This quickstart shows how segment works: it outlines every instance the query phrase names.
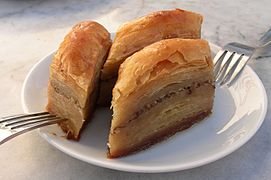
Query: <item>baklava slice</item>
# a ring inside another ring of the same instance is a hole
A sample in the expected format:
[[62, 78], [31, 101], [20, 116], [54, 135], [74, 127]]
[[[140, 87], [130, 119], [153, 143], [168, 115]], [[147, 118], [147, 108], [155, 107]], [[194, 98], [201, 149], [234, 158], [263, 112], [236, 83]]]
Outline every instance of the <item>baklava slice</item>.
[[179, 9], [173, 10], [159, 11], [150, 14], [146, 16], [126, 23], [121, 26], [117, 31], [116, 36], [112, 45], [110, 49], [108, 57], [102, 69], [100, 97], [99, 98], [98, 103], [102, 105], [109, 105], [111, 101], [112, 95], [112, 90], [117, 79], [118, 71], [120, 64], [128, 57], [134, 53], [140, 50], [146, 46], [163, 39], [178, 38], [197, 39], [201, 37], [201, 25], [203, 20], [202, 16], [196, 13]]
[[197, 122], [201, 121], [212, 112], [215, 88], [213, 74], [213, 66], [210, 49], [207, 41], [203, 40], [183, 39], [176, 38], [176, 39], [163, 40], [146, 47], [129, 57], [125, 61], [120, 67], [118, 79], [113, 91], [113, 99], [112, 101], [113, 117], [109, 136], [108, 149], [109, 147], [108, 158], [114, 158], [127, 155], [139, 150], [144, 149], [178, 132], [188, 128]]
[[100, 72], [111, 45], [110, 34], [103, 26], [95, 22], [89, 21], [85, 21], [74, 26], [64, 39], [54, 57], [50, 66], [50, 73], [48, 89], [48, 101], [47, 110], [51, 113], [67, 119], [67, 121], [59, 123], [60, 127], [66, 132], [68, 138], [78, 140], [82, 128], [90, 118], [94, 109], [94, 105], [96, 101], [99, 86]]

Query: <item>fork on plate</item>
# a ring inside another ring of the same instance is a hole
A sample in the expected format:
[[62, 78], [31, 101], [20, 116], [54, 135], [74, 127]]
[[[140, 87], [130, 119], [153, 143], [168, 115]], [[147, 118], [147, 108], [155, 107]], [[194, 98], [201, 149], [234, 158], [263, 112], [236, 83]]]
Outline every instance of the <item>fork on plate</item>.
[[65, 121], [66, 119], [61, 118], [54, 115], [52, 115], [47, 112], [40, 112], [38, 113], [26, 114], [16, 115], [5, 117], [0, 118], [0, 145], [9, 140], [21, 134], [25, 133], [34, 129], [49, 125], [58, 123], [59, 122]]
[[271, 28], [260, 38], [259, 43], [260, 45], [257, 47], [252, 47], [242, 44], [235, 42], [230, 43], [224, 46], [216, 55], [214, 59], [214, 74], [216, 83], [221, 86], [225, 84], [227, 84], [227, 86], [231, 86], [239, 76], [247, 63], [254, 54], [256, 52], [257, 52], [262, 54], [267, 52], [267, 50], [271, 50]]

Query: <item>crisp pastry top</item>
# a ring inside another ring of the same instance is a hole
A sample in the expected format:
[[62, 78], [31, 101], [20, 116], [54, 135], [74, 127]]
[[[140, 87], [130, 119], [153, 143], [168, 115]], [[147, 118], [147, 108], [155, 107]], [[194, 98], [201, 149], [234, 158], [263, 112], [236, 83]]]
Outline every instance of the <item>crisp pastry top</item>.
[[124, 24], [118, 29], [107, 59], [102, 71], [102, 80], [110, 79], [116, 76], [118, 72], [119, 65], [130, 55], [148, 45], [163, 39], [176, 38], [178, 37], [183, 38], [190, 38], [188, 39], [200, 38], [201, 30], [201, 26], [203, 19], [201, 15], [192, 12], [179, 9], [174, 9], [176, 10], [171, 10], [155, 12], [148, 15], [144, 17], [134, 20]]
[[65, 81], [69, 84], [75, 84], [86, 91], [92, 79], [93, 79], [95, 75], [96, 67], [98, 65], [97, 60], [103, 58], [98, 56], [104, 56], [106, 53], [101, 53], [109, 48], [111, 44], [109, 32], [101, 25], [95, 22], [91, 21], [87, 21], [76, 24], [72, 29], [65, 37], [54, 57], [51, 67], [56, 72], [58, 77]]
[[118, 79], [116, 84], [113, 90], [113, 99], [112, 104], [115, 104], [121, 97], [124, 98], [128, 96], [132, 93], [138, 90], [147, 82], [163, 77], [164, 75], [178, 73], [181, 71], [190, 71], [207, 68], [211, 71], [213, 67], [213, 63], [211, 57], [211, 53], [209, 45], [206, 40], [198, 39], [184, 39], [177, 38], [173, 39], [164, 40], [160, 41], [148, 46], [134, 54], [125, 60], [123, 64], [120, 66]]

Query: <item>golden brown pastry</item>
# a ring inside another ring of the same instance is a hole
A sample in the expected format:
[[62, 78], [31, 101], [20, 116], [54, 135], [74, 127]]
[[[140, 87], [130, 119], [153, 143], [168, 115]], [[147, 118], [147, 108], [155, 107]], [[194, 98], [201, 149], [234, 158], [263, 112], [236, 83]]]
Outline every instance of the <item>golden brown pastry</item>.
[[109, 158], [114, 158], [127, 155], [131, 153], [148, 147], [178, 132], [190, 127], [195, 123], [200, 121], [211, 113], [214, 99], [214, 89], [213, 66], [210, 49], [207, 41], [198, 39], [182, 39], [176, 38], [174, 39], [162, 40], [146, 47], [126, 59], [124, 63], [120, 66], [118, 79], [113, 91], [112, 108], [113, 106], [113, 116], [109, 138], [108, 146], [109, 150], [108, 154]]
[[59, 124], [66, 133], [68, 138], [78, 140], [82, 128], [90, 118], [92, 114], [96, 100], [101, 68], [106, 58], [106, 56], [111, 45], [110, 35], [106, 29], [101, 25], [95, 22], [89, 21], [85, 21], [74, 26], [64, 39], [55, 55], [50, 67], [50, 76], [48, 88], [48, 101], [47, 110], [51, 113], [68, 119], [68, 120]]
[[102, 71], [101, 80], [102, 78], [101, 87], [101, 91], [98, 103], [104, 105], [109, 105], [111, 100], [112, 90], [117, 78], [117, 75], [120, 64], [128, 57], [137, 51], [148, 45], [163, 39], [176, 38], [183, 38], [196, 39], [201, 37], [201, 26], [203, 18], [201, 15], [192, 12], [179, 9], [174, 10], [162, 11], [152, 13], [146, 16], [132, 21], [124, 24], [118, 29], [107, 59], [103, 67]]

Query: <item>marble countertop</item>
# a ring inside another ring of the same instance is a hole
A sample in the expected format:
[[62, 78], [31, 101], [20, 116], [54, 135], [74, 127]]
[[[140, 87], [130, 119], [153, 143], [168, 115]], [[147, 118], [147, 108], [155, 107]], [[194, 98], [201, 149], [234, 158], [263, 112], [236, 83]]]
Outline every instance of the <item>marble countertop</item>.
[[[202, 30], [203, 37], [218, 45], [223, 45], [231, 41], [235, 41], [252, 45], [256, 43], [258, 38], [271, 26], [270, 0], [238, 0], [218, 1], [214, 0], [204, 1], [199, 0], [167, 1], [158, 0], [154, 1], [148, 0], [77, 0], [46, 0], [1, 0], [0, 5], [0, 65], [1, 69], [0, 76], [1, 85], [0, 90], [1, 100], [0, 116], [8, 115], [22, 112], [20, 96], [23, 81], [30, 68], [40, 59], [58, 47], [64, 36], [75, 23], [84, 20], [96, 20], [105, 26], [112, 33], [121, 23], [157, 10], [176, 8], [181, 8], [201, 13], [205, 18]], [[30, 132], [2, 145], [0, 149], [0, 179], [105, 179], [247, 179], [271, 179], [271, 117], [269, 107], [266, 118], [260, 129], [252, 139], [238, 150], [222, 159], [204, 166], [188, 170], [171, 173], [157, 174], [146, 174], [122, 172], [94, 166], [73, 158], [56, 149], [39, 136], [36, 131]], [[270, 96], [271, 90], [271, 58], [264, 58], [257, 61], [251, 61], [250, 64], [262, 80], [267, 92], [269, 102], [271, 102]]]

